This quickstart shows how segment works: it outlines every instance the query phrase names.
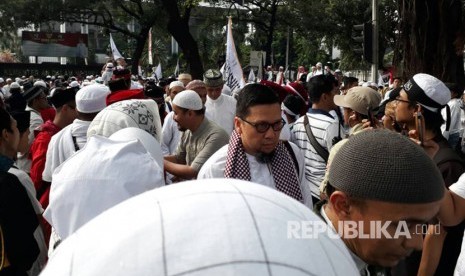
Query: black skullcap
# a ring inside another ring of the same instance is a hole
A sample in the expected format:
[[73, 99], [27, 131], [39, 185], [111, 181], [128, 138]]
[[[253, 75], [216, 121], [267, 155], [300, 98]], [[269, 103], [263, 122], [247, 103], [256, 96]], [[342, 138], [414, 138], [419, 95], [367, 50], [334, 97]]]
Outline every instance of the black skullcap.
[[23, 83], [22, 81], [23, 91], [27, 91], [29, 89], [33, 87], [33, 83], [29, 81], [24, 81]]
[[221, 72], [219, 70], [215, 69], [209, 69], [204, 73], [203, 77], [203, 81], [207, 87], [218, 87], [223, 85], [224, 83], [223, 76]]
[[41, 86], [33, 86], [27, 90], [24, 90], [23, 96], [26, 101], [26, 102], [30, 102], [42, 93], [46, 93], [47, 89]]
[[290, 94], [286, 96], [282, 104], [283, 106], [293, 113], [288, 115], [292, 115], [298, 118], [301, 110], [305, 103], [302, 99], [296, 95]]
[[351, 136], [335, 155], [329, 170], [329, 183], [335, 188], [351, 196], [362, 199], [368, 199], [386, 202], [414, 204], [435, 202], [442, 199], [444, 192], [444, 182], [441, 174], [436, 165], [423, 149], [404, 136], [388, 130], [369, 130]]
[[146, 84], [145, 91], [145, 95], [148, 97], [155, 98], [159, 98], [164, 97], [164, 89], [158, 86], [153, 82], [149, 82]]
[[66, 88], [68, 89], [61, 88], [57, 88], [52, 95], [51, 94], [50, 100], [52, 104], [55, 108], [59, 108], [63, 106], [65, 104], [72, 101], [75, 101], [75, 96], [77, 91], [73, 88]]
[[22, 110], [24, 111], [14, 111], [10, 112], [10, 114], [17, 122], [17, 127], [20, 133], [22, 133], [26, 131], [29, 128], [30, 124], [30, 111], [26, 111]]

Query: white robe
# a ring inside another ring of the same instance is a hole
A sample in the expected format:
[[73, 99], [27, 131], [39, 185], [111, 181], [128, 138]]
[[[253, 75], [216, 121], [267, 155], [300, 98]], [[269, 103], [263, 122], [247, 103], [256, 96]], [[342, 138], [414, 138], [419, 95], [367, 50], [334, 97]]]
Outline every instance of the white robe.
[[[50, 191], [50, 203], [44, 214], [44, 218], [53, 226], [60, 238], [65, 239], [86, 223], [104, 211], [129, 198], [155, 188], [164, 186], [163, 175], [163, 170], [141, 141], [137, 140], [125, 141], [117, 141], [96, 135], [91, 137], [85, 147], [70, 158], [54, 171], [53, 178], [53, 184]], [[154, 138], [152, 143], [157, 143]]]
[[207, 100], [205, 104], [206, 110], [206, 116], [224, 129], [229, 135], [232, 133], [234, 126], [234, 119], [236, 111], [236, 105], [237, 101], [233, 97], [223, 94], [221, 94], [216, 100], [212, 100], [211, 98], [207, 96]]
[[53, 172], [56, 168], [70, 157], [76, 152], [75, 146], [72, 137], [74, 136], [78, 145], [79, 149], [82, 149], [87, 141], [87, 131], [91, 122], [89, 121], [83, 121], [76, 118], [73, 123], [69, 125], [53, 136], [52, 137], [47, 150], [46, 160], [44, 170], [42, 175], [42, 179], [48, 182], [52, 182], [52, 178]]
[[[227, 157], [227, 153], [229, 145], [225, 145], [209, 158], [198, 173], [197, 179], [220, 178], [224, 178], [224, 174]], [[269, 187], [273, 189], [276, 189], [275, 181], [269, 167], [266, 164], [258, 162], [255, 157], [246, 153], [247, 159], [249, 163], [251, 182], [261, 184]], [[292, 147], [298, 163], [299, 170], [299, 174], [298, 178], [304, 202], [304, 204], [310, 208], [313, 208], [311, 193], [309, 186], [305, 184], [305, 178], [304, 174], [305, 170], [304, 163], [304, 157], [300, 149], [295, 144], [289, 143]]]
[[164, 156], [170, 155], [174, 155], [180, 140], [181, 134], [178, 128], [178, 124], [174, 120], [174, 112], [172, 111], [166, 115], [163, 126], [162, 131], [162, 137], [161, 144], [162, 152]]

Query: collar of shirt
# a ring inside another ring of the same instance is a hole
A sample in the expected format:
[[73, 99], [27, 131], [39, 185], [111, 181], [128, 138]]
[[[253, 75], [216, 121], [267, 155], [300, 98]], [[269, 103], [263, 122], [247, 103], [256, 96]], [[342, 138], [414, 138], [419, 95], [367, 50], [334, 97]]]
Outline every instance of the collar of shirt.
[[313, 114], [321, 114], [329, 117], [333, 119], [335, 118], [328, 112], [324, 110], [319, 109], [315, 109], [309, 108], [308, 112], [306, 113]]
[[209, 102], [214, 105], [218, 105], [222, 104], [224, 100], [224, 96], [222, 92], [219, 97], [215, 100], [214, 100], [207, 96], [207, 102]]

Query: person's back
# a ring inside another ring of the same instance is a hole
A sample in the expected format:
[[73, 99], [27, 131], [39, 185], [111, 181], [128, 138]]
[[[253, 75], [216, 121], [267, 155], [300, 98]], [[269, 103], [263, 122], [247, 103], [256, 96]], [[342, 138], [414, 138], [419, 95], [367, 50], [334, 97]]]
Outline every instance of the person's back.
[[[329, 152], [333, 146], [334, 138], [342, 136], [341, 129], [338, 122], [329, 112], [335, 108], [333, 97], [337, 92], [332, 85], [334, 81], [330, 76], [320, 75], [310, 79], [309, 90], [310, 100], [313, 102], [312, 107], [305, 116], [303, 116], [296, 121], [291, 132], [291, 142], [294, 142], [305, 153], [305, 175], [307, 183], [311, 189], [315, 203], [319, 198], [319, 187], [324, 177], [326, 167], [327, 157], [322, 156], [319, 147], [324, 151]], [[318, 145], [313, 145], [311, 137], [312, 133]], [[307, 123], [311, 132], [307, 133], [306, 127]]]

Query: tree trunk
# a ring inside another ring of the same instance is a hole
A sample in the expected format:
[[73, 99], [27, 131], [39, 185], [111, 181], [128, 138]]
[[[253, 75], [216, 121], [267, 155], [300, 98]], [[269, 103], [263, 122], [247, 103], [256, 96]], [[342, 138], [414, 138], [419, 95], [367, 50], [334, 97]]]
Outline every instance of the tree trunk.
[[464, 31], [462, 19], [462, 4], [460, 0], [400, 0], [400, 14], [401, 18], [400, 29], [400, 35], [397, 48], [401, 51], [396, 53], [394, 63], [398, 69], [396, 74], [402, 75], [405, 80], [417, 73], [427, 73], [435, 76], [445, 82], [452, 82], [464, 85], [465, 81], [463, 59], [463, 45]]
[[264, 50], [267, 53], [266, 58], [266, 65], [272, 65], [271, 62], [272, 44], [273, 42], [274, 32], [276, 24], [276, 16], [277, 10], [278, 4], [277, 6], [277, 1], [274, 1], [270, 4], [272, 5], [271, 10], [271, 16], [269, 24], [269, 27], [267, 35], [267, 41]]
[[138, 70], [139, 62], [141, 58], [143, 50], [144, 50], [145, 44], [147, 40], [150, 27], [143, 26], [139, 34], [136, 38], [136, 45], [132, 58], [131, 73], [134, 75], [138, 75]]
[[171, 0], [161, 0], [162, 3], [169, 16], [169, 19], [167, 28], [169, 32], [175, 39], [181, 48], [185, 58], [188, 64], [188, 69], [190, 74], [192, 75], [193, 79], [202, 79], [204, 71], [202, 61], [199, 52], [198, 46], [196, 41], [191, 34], [189, 28], [189, 17], [190, 13], [186, 12], [185, 16], [181, 18], [180, 12], [177, 5], [177, 1]]
[[190, 33], [189, 30], [188, 24], [182, 24], [180, 21], [176, 22], [170, 20], [168, 24], [168, 30], [172, 35], [178, 43], [181, 48], [185, 58], [188, 64], [188, 72], [192, 75], [193, 79], [203, 79], [203, 75], [204, 71], [202, 62], [201, 60], [197, 43]]

